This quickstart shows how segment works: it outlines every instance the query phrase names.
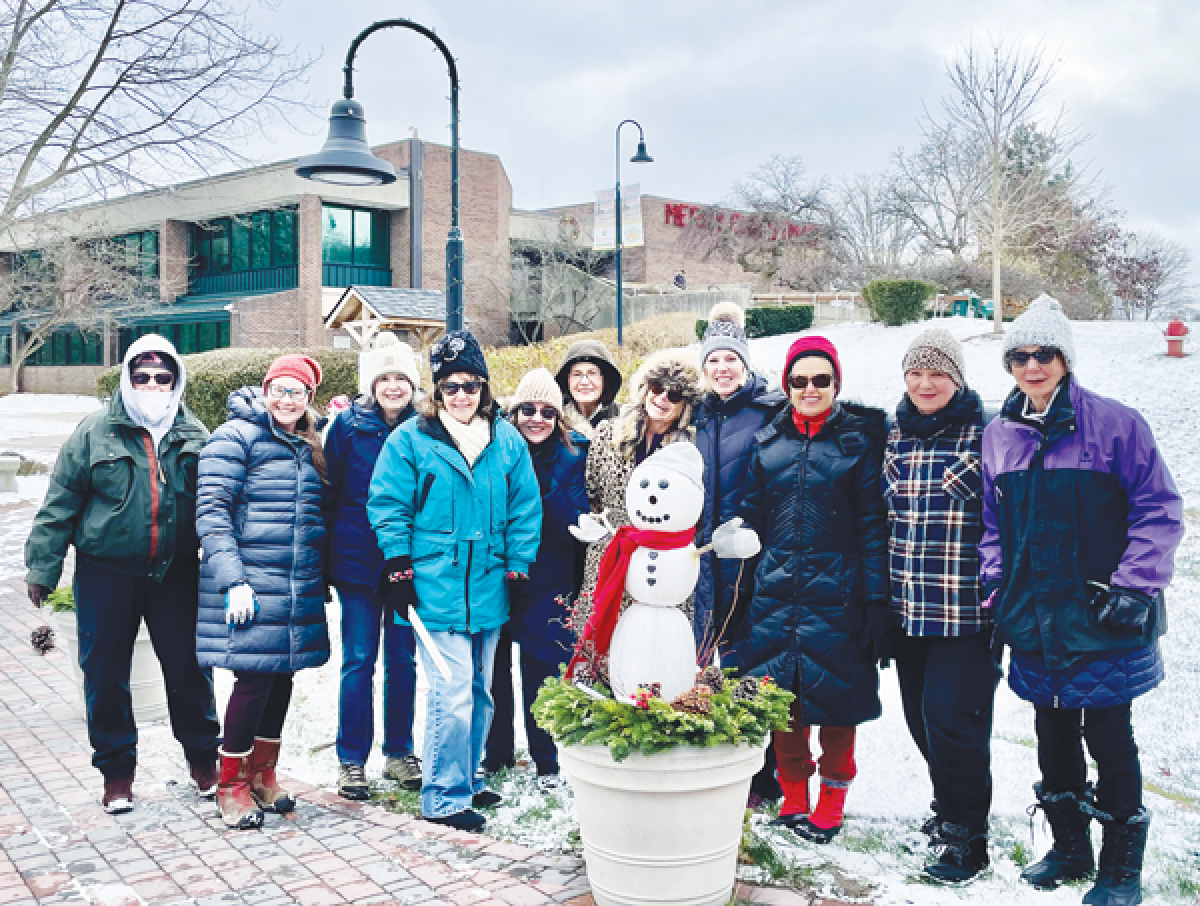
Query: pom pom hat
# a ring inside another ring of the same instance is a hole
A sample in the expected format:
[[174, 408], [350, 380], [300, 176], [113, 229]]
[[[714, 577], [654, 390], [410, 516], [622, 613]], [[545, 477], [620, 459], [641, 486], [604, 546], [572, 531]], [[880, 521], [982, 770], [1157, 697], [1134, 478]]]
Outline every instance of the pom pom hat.
[[297, 354], [288, 354], [275, 359], [269, 368], [263, 381], [264, 392], [271, 382], [282, 377], [288, 377], [296, 379], [306, 386], [310, 392], [315, 391], [322, 381], [322, 369], [318, 362], [309, 357]]
[[796, 360], [804, 357], [817, 356], [825, 359], [833, 366], [835, 379], [840, 389], [842, 382], [842, 372], [836, 348], [828, 339], [818, 335], [800, 336], [792, 344], [788, 351], [782, 378], [783, 389], [785, 394], [789, 394], [788, 376]]
[[749, 350], [744, 326], [745, 314], [739, 306], [731, 303], [717, 303], [710, 312], [709, 319], [702, 342], [701, 361], [705, 363], [711, 353], [724, 349], [732, 351], [739, 356], [744, 364], [749, 368]]
[[433, 379], [436, 384], [453, 373], [466, 373], [475, 375], [485, 380], [490, 379], [486, 361], [478, 341], [468, 330], [456, 330], [446, 334], [430, 349], [430, 360]]
[[1044, 293], [1031, 302], [1027, 310], [1010, 324], [1004, 339], [1002, 354], [1004, 367], [1011, 372], [1008, 355], [1011, 351], [1028, 346], [1050, 347], [1057, 348], [1061, 353], [1068, 372], [1074, 369], [1075, 351], [1072, 328], [1058, 301]]

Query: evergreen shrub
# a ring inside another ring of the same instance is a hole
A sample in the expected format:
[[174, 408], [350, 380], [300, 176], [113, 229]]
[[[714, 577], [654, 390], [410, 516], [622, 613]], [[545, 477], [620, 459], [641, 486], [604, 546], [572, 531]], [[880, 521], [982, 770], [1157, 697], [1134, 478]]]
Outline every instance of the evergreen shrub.
[[925, 316], [925, 303], [937, 290], [936, 285], [927, 281], [913, 280], [874, 280], [863, 287], [862, 294], [869, 307], [873, 320], [880, 321], [889, 326], [899, 326], [903, 324], [923, 320]]

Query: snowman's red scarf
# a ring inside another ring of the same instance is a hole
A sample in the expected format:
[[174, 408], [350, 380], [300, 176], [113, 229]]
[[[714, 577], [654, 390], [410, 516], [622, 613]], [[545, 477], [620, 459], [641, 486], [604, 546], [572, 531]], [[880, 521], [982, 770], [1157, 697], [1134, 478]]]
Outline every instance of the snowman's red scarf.
[[586, 642], [591, 642], [597, 655], [607, 654], [618, 618], [625, 588], [627, 573], [633, 553], [641, 546], [661, 551], [674, 550], [686, 547], [694, 541], [695, 528], [674, 532], [638, 529], [630, 524], [619, 528], [609, 544], [599, 566], [596, 585], [593, 594], [593, 612], [586, 624], [566, 673], [566, 679], [571, 681], [576, 667], [584, 658], [582, 652]]

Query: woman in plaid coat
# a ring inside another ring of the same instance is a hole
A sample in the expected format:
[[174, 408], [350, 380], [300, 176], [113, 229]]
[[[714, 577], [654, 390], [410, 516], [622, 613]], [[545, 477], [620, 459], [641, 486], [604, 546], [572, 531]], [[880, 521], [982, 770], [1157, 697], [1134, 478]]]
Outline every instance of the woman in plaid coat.
[[934, 817], [923, 827], [943, 849], [938, 859], [925, 868], [928, 875], [939, 881], [966, 882], [987, 866], [987, 825], [991, 799], [990, 746], [994, 693], [1000, 674], [991, 654], [991, 621], [981, 603], [978, 546], [982, 533], [983, 483], [980, 462], [984, 421], [980, 397], [965, 385], [962, 347], [950, 332], [931, 328], [915, 338], [902, 361], [907, 391], [898, 406], [885, 451], [883, 481], [889, 516], [889, 547], [893, 620], [900, 624], [886, 647], [896, 662], [905, 717], [913, 739], [928, 765], [934, 796]]

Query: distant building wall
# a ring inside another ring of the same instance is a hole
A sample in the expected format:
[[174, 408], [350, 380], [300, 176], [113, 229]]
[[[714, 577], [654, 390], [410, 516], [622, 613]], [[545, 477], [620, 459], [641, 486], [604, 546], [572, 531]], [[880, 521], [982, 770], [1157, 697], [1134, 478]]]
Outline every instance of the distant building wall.
[[[106, 370], [105, 366], [77, 366], [26, 366], [22, 369], [21, 380], [22, 391], [30, 393], [49, 393], [95, 395], [97, 377]], [[7, 393], [11, 384], [11, 367], [0, 367], [0, 391]]]
[[[235, 302], [231, 314], [231, 346], [268, 348], [284, 348], [310, 345], [305, 330], [305, 314], [301, 290], [291, 290], [280, 293], [240, 299]], [[322, 325], [318, 339], [311, 345], [332, 345]]]

